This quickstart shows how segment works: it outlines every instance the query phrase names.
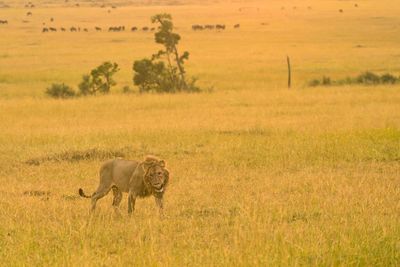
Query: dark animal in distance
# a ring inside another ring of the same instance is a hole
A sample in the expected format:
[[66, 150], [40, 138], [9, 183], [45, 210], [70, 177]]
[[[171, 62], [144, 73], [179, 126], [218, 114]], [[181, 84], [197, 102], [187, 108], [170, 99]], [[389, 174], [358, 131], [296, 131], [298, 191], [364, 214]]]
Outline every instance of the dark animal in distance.
[[134, 27], [131, 28], [132, 33], [133, 32], [138, 30], [138, 28], [134, 26]]
[[235, 24], [234, 27], [236, 29], [240, 28], [240, 24]]
[[202, 30], [205, 28], [201, 25], [195, 24], [197, 25], [192, 25], [192, 30], [197, 31]]
[[120, 26], [116, 27], [115, 25], [115, 27], [111, 26], [112, 27], [109, 27], [108, 31], [111, 32], [116, 32], [123, 31], [125, 30], [125, 26]]
[[97, 31], [102, 31], [102, 28], [96, 26], [95, 29]]
[[26, 15], [28, 16], [32, 16], [32, 12], [27, 12]]

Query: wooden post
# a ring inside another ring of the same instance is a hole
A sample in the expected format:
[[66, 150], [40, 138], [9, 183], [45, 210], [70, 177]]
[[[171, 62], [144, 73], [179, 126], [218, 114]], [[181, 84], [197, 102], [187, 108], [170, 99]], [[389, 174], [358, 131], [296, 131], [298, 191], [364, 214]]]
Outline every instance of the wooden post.
[[288, 55], [287, 57], [288, 73], [288, 89], [292, 88], [291, 87], [291, 70], [290, 59]]

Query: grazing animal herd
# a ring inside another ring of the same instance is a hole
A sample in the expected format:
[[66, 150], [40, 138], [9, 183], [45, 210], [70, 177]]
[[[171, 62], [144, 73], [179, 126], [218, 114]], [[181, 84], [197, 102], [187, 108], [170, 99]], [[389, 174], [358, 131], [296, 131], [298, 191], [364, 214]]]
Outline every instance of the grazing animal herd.
[[[141, 28], [134, 26], [130, 28], [130, 31], [133, 32], [141, 30], [145, 32], [148, 31], [155, 31], [156, 29], [155, 27], [151, 27], [151, 28], [146, 26]], [[125, 26], [112, 26], [108, 28], [108, 32], [122, 32], [126, 30]], [[74, 26], [69, 28], [70, 33], [71, 32], [79, 32], [83, 31], [85, 32], [89, 32], [89, 28], [74, 27]], [[41, 32], [56, 32], [58, 28], [50, 27], [43, 27]], [[100, 26], [95, 26], [94, 29], [97, 33], [103, 31], [103, 28], [99, 27]], [[67, 29], [63, 27], [62, 27], [58, 29], [63, 32], [67, 31]]]
[[[220, 30], [224, 30], [227, 28], [225, 24], [217, 24], [215, 25], [192, 25], [192, 30], [196, 31], [207, 30], [214, 30], [212, 29]], [[140, 27], [134, 26], [130, 28], [131, 33], [132, 32], [138, 31], [140, 30], [144, 32], [150, 31], [152, 32], [156, 30], [156, 28], [154, 27], [146, 27], [148, 26]], [[108, 32], [122, 32], [126, 30], [126, 26], [111, 26], [108, 28]], [[87, 28], [73, 27], [69, 27], [70, 32], [80, 32], [82, 31], [87, 32], [90, 30]], [[41, 32], [56, 32], [58, 28], [50, 27], [43, 27]], [[94, 29], [97, 33], [103, 31], [103, 28], [99, 27], [100, 26], [95, 26]], [[236, 24], [232, 26], [235, 30], [240, 28], [240, 24]], [[67, 31], [67, 29], [62, 27], [58, 29], [63, 32]]]
[[[209, 30], [215, 30], [213, 29], [220, 30], [224, 30], [226, 29], [226, 25], [224, 24], [215, 24], [217, 25], [209, 24], [204, 25], [194, 24], [196, 25], [192, 25], [192, 30], [196, 31]], [[236, 24], [232, 27], [235, 29], [236, 29], [240, 28], [240, 24]]]
[[[205, 25], [195, 24], [191, 27], [193, 31], [214, 30], [221, 31], [227, 29], [227, 26], [224, 24], [207, 24]], [[129, 28], [131, 32], [142, 30], [144, 32], [153, 31], [157, 29], [153, 27], [149, 27], [145, 26], [140, 28], [135, 26]], [[108, 28], [108, 32], [121, 32], [125, 31], [125, 26], [112, 26]], [[71, 27], [69, 29], [70, 32], [78, 32], [82, 31], [85, 32], [89, 32], [89, 28]], [[43, 33], [48, 32], [57, 32], [57, 28], [53, 27], [43, 27], [42, 30]], [[28, 2], [25, 6], [25, 8], [33, 8], [36, 6], [32, 2]], [[0, 24], [9, 24], [8, 20], [0, 19]], [[238, 29], [242, 26], [240, 24], [236, 24], [232, 26], [234, 29]], [[101, 27], [96, 26], [94, 29], [97, 32], [103, 31]], [[28, 11], [25, 16], [33, 16], [33, 12]], [[59, 31], [65, 32], [68, 30], [62, 26]], [[358, 8], [360, 6], [355, 2], [354, 7]], [[313, 8], [309, 5], [306, 9], [310, 10]], [[345, 11], [342, 9], [337, 10], [341, 13]], [[50, 21], [53, 22], [55, 18], [51, 18]], [[282, 5], [281, 10], [286, 10]], [[295, 10], [298, 8], [294, 5], [293, 8]], [[240, 8], [239, 11], [241, 12], [244, 8]], [[100, 7], [104, 8], [105, 6], [104, 4]], [[112, 6], [113, 10], [117, 6]], [[28, 23], [28, 21], [23, 21], [24, 23]], [[78, 2], [75, 6], [79, 6]]]

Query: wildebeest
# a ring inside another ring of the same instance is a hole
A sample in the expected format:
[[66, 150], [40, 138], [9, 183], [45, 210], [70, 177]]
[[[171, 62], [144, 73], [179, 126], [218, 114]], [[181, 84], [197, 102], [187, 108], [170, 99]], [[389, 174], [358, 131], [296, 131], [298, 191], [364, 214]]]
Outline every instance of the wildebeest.
[[56, 32], [57, 30], [57, 29], [53, 27], [49, 27], [49, 30], [53, 32]]
[[6, 20], [0, 20], [0, 24], [8, 24], [8, 21]]
[[51, 16], [50, 21], [53, 22], [54, 20], [53, 16], [52, 18]]
[[75, 27], [71, 27], [70, 30], [72, 32], [76, 32], [77, 30]]
[[149, 27], [143, 27], [142, 30], [144, 31], [148, 31], [149, 29]]
[[223, 24], [217, 24], [216, 27], [217, 30], [225, 30], [226, 26]]
[[234, 27], [236, 29], [240, 28], [240, 24], [235, 24]]
[[59, 29], [64, 32], [66, 31], [66, 29], [62, 27]]
[[102, 31], [102, 28], [96, 26], [95, 29], [97, 31]]
[[26, 15], [28, 16], [32, 16], [32, 12], [27, 12]]
[[205, 29], [204, 28], [202, 25], [194, 24], [196, 25], [192, 25], [192, 30], [196, 31], [201, 30]]
[[46, 27], [42, 29], [42, 32], [48, 32], [49, 31], [48, 28], [46, 28]]
[[125, 30], [125, 26], [120, 26], [116, 27], [109, 27], [108, 31], [111, 32], [116, 32], [123, 31]]
[[138, 30], [138, 28], [134, 26], [134, 27], [131, 28], [132, 33], [133, 32]]
[[88, 32], [88, 29], [86, 28], [84, 28], [83, 31]]
[[206, 29], [210, 30], [215, 29], [215, 25], [208, 25], [210, 24], [206, 25], [205, 24], [204, 29]]

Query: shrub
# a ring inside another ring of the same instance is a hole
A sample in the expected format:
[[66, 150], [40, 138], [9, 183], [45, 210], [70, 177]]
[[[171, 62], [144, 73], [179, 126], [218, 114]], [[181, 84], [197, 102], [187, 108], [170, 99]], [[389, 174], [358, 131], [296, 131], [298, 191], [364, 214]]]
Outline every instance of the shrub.
[[326, 85], [331, 85], [331, 78], [326, 76], [323, 76], [322, 81], [322, 85], [328, 86]]
[[50, 96], [54, 98], [62, 98], [62, 99], [75, 97], [76, 96], [76, 92], [70, 87], [69, 86], [62, 83], [60, 84], [54, 83], [49, 87], [47, 88], [45, 93]]
[[360, 84], [378, 84], [380, 83], [380, 79], [379, 75], [375, 74], [371, 72], [366, 72], [361, 74], [356, 78], [356, 82]]
[[394, 75], [387, 73], [385, 74], [383, 74], [380, 79], [383, 84], [394, 84], [399, 81], [400, 78], [396, 78]]
[[118, 63], [105, 62], [91, 71], [89, 75], [83, 75], [81, 83], [78, 85], [81, 95], [94, 95], [98, 92], [105, 94], [110, 92], [112, 86], [117, 85], [113, 78], [113, 76], [118, 70], [119, 72]]
[[319, 86], [321, 85], [325, 86], [334, 85], [344, 85], [359, 84], [370, 85], [389, 84], [393, 84], [400, 83], [400, 78], [388, 73], [381, 75], [376, 74], [372, 72], [365, 72], [353, 78], [349, 77], [344, 79], [336, 80], [332, 80], [328, 77], [324, 76], [321, 80], [317, 79], [312, 80], [307, 84], [311, 87]]
[[320, 85], [321, 83], [322, 82], [318, 79], [314, 79], [312, 80], [307, 84], [311, 87], [315, 87]]

